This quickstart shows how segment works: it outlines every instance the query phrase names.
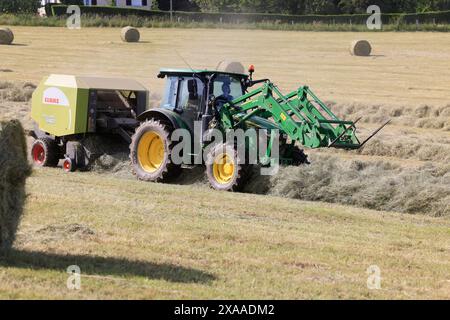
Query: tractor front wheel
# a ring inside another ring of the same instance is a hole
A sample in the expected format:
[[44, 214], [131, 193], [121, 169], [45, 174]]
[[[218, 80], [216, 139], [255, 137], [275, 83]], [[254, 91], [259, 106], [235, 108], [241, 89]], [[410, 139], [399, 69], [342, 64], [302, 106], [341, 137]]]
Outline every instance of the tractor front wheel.
[[130, 157], [134, 173], [140, 180], [158, 182], [165, 182], [177, 177], [181, 172], [181, 165], [173, 163], [172, 158], [172, 150], [174, 146], [170, 138], [173, 128], [170, 126], [154, 120], [148, 120], [140, 125], [133, 136], [130, 148]]
[[244, 187], [249, 170], [248, 165], [246, 165], [234, 146], [227, 144], [220, 144], [212, 148], [208, 153], [206, 161], [206, 171], [209, 182], [213, 189], [223, 191], [241, 191]]
[[306, 164], [310, 164], [308, 157], [304, 152], [304, 151], [296, 146], [295, 146], [292, 153], [292, 157], [293, 161], [292, 165], [297, 166], [303, 165]]
[[56, 167], [59, 161], [59, 157], [58, 146], [56, 142], [50, 138], [44, 137], [34, 141], [31, 150], [31, 154], [33, 162], [36, 166], [43, 167]]

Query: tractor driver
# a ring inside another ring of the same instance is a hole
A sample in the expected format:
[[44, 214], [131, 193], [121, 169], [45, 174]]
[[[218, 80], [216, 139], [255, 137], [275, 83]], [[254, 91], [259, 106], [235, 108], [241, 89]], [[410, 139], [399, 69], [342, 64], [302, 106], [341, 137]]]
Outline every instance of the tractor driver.
[[225, 104], [232, 101], [234, 99], [232, 95], [231, 97], [231, 88], [230, 83], [231, 82], [227, 81], [223, 83], [221, 88], [222, 90], [222, 94], [216, 98], [216, 107], [219, 112], [220, 110], [224, 104]]
[[223, 94], [219, 97], [222, 98], [228, 102], [232, 101], [234, 99], [233, 96], [229, 95], [231, 94], [231, 90], [230, 83], [228, 82], [224, 82], [222, 86], [222, 90]]

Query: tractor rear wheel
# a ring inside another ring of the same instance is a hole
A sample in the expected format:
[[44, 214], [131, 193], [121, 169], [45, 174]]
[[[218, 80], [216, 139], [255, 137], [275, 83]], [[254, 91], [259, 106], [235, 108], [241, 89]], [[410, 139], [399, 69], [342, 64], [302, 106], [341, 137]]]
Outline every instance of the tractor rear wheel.
[[209, 151], [206, 161], [206, 171], [209, 182], [213, 189], [223, 191], [241, 191], [245, 185], [249, 170], [249, 166], [243, 163], [245, 159], [241, 158], [236, 148], [229, 144], [218, 144]]
[[130, 157], [134, 173], [140, 180], [158, 182], [166, 182], [178, 176], [181, 172], [181, 165], [173, 163], [172, 158], [172, 151], [174, 144], [170, 138], [173, 128], [166, 124], [153, 120], [147, 120], [138, 127], [132, 138], [130, 149]]
[[31, 154], [33, 162], [36, 166], [43, 167], [56, 167], [59, 161], [59, 156], [60, 152], [59, 152], [57, 143], [51, 138], [44, 137], [34, 141], [31, 150]]

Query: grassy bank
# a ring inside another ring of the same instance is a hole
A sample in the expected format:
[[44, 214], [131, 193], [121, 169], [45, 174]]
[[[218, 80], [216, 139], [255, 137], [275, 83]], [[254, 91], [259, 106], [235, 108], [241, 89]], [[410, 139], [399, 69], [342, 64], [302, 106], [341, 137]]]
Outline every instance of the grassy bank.
[[[82, 16], [82, 27], [122, 27], [132, 25], [136, 27], [151, 28], [200, 28], [223, 29], [248, 29], [295, 31], [363, 32], [420, 31], [450, 32], [450, 25], [444, 24], [394, 24], [384, 25], [382, 30], [369, 30], [366, 25], [348, 24], [324, 24], [322, 23], [310, 24], [291, 23], [291, 24], [270, 22], [258, 23], [241, 23], [237, 24], [225, 23], [201, 22], [193, 21], [188, 22], [184, 21], [170, 21], [161, 19], [132, 16], [125, 17], [121, 16], [104, 17], [96, 16]], [[0, 14], [0, 25], [19, 26], [35, 26], [62, 27], [66, 25], [66, 18], [54, 17], [43, 18], [38, 16], [28, 15], [22, 15]]]
[[[0, 298], [251, 298], [448, 298], [450, 292], [448, 251], [449, 221], [443, 219], [387, 213], [266, 196], [214, 192], [202, 185], [183, 186], [146, 183], [90, 173], [64, 174], [61, 169], [35, 170], [28, 183], [28, 201], [15, 248], [9, 257], [0, 259]], [[66, 288], [69, 265], [79, 265], [82, 273], [81, 291], [72, 291]], [[368, 275], [366, 271], [372, 264], [381, 267], [381, 290], [369, 290], [366, 285]]]

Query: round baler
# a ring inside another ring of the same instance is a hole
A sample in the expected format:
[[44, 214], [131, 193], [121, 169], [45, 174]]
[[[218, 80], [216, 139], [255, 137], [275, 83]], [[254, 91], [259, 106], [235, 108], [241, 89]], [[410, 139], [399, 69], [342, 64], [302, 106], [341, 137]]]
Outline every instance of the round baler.
[[148, 104], [148, 90], [137, 81], [128, 79], [89, 77], [66, 75], [51, 75], [43, 79], [33, 94], [31, 118], [36, 122], [35, 128], [31, 133], [35, 139], [32, 147], [31, 154], [34, 164], [38, 166], [57, 166], [61, 159], [63, 159], [63, 169], [69, 171], [87, 167], [95, 155], [91, 151], [87, 150], [83, 142], [88, 137], [94, 135], [120, 135], [127, 143], [131, 143], [131, 137], [139, 123], [136, 119], [136, 115], [144, 112]]

